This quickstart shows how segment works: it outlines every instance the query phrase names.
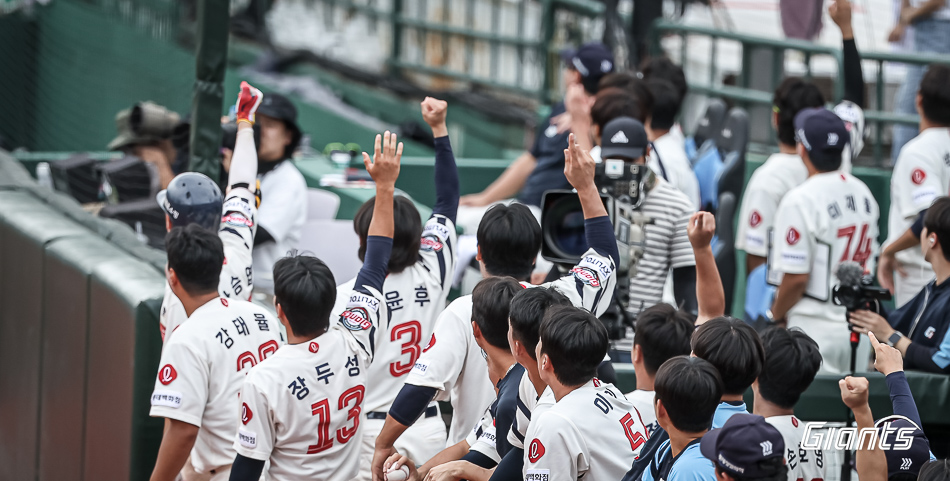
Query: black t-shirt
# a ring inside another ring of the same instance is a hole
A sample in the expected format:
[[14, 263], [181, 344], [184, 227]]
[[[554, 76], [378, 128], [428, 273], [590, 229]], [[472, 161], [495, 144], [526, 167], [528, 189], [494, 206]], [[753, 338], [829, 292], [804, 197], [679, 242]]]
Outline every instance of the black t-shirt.
[[557, 189], [570, 189], [570, 185], [563, 173], [564, 167], [564, 156], [563, 152], [568, 146], [569, 131], [559, 134], [556, 127], [550, 123], [552, 118], [565, 112], [565, 107], [562, 101], [552, 106], [551, 112], [545, 122], [541, 124], [537, 133], [534, 145], [530, 152], [537, 161], [536, 166], [529, 176], [524, 186], [518, 196], [518, 200], [524, 204], [540, 206], [543, 193], [548, 190]]

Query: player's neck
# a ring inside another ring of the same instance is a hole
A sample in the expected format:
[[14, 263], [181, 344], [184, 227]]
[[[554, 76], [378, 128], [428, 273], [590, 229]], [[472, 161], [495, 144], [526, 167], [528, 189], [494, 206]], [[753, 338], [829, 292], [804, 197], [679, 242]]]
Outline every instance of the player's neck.
[[556, 381], [549, 385], [554, 395], [556, 402], [559, 402], [562, 398], [584, 385], [572, 386], [566, 386]]
[[788, 409], [782, 408], [764, 399], [756, 393], [754, 399], [753, 414], [761, 416], [765, 418], [779, 416], [794, 415], [794, 409]]
[[708, 431], [704, 431], [697, 433], [688, 433], [680, 431], [674, 427], [668, 430], [670, 441], [671, 455], [674, 457], [678, 456], [687, 446], [691, 442], [703, 436]]
[[797, 153], [796, 146], [792, 145], [791, 146], [783, 143], [779, 143], [779, 150], [781, 154], [797, 155]]
[[647, 373], [645, 366], [641, 363], [634, 363], [636, 378], [636, 389], [643, 391], [654, 391], [655, 376], [652, 376]]
[[666, 135], [670, 132], [670, 129], [662, 130], [656, 129], [648, 129], [649, 139], [650, 142], [654, 142]]
[[187, 317], [191, 317], [195, 310], [220, 296], [217, 292], [211, 292], [211, 293], [195, 296], [179, 296]]
[[943, 258], [942, 253], [937, 253], [941, 258], [935, 262], [931, 264], [933, 268], [936, 275], [937, 285], [942, 285], [950, 276], [950, 262]]
[[741, 394], [724, 394], [721, 398], [721, 402], [744, 402], [743, 395]]
[[537, 366], [537, 361], [535, 361], [528, 366], [524, 366], [529, 379], [534, 387], [537, 394], [539, 397], [547, 387], [547, 384], [542, 380], [539, 372]]

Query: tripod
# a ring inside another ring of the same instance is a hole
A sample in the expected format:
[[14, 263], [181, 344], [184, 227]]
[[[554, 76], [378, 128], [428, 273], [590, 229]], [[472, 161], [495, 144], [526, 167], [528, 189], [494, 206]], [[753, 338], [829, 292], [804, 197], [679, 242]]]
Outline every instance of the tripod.
[[[850, 333], [850, 343], [851, 347], [850, 360], [850, 375], [854, 376], [856, 372], [856, 363], [857, 353], [860, 342], [860, 337], [858, 333], [853, 331], [853, 327], [849, 321], [848, 325]], [[844, 453], [844, 461], [841, 470], [841, 481], [850, 481], [852, 472], [851, 463], [852, 454], [850, 449], [846, 449]], [[853, 427], [855, 421], [853, 413], [850, 408], [846, 408], [847, 412], [847, 421], [846, 425], [848, 428]]]

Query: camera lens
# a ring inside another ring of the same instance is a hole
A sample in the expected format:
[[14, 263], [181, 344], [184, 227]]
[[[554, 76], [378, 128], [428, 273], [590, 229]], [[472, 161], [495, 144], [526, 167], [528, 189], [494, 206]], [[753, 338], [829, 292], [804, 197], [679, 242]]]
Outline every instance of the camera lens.
[[564, 258], [580, 258], [587, 249], [584, 225], [584, 217], [579, 199], [576, 195], [568, 195], [555, 200], [549, 205], [543, 220], [542, 231], [546, 242], [556, 256]]

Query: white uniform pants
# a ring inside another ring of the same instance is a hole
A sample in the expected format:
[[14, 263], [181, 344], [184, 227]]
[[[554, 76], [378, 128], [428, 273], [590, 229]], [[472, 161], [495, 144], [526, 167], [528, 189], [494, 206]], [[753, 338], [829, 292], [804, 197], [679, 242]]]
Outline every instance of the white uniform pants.
[[[430, 417], [421, 417], [400, 436], [394, 446], [398, 453], [408, 456], [416, 465], [422, 465], [446, 447], [447, 432], [446, 427], [441, 415]], [[361, 419], [363, 433], [359, 471], [357, 481], [372, 481], [372, 462], [375, 449], [375, 441], [385, 422], [381, 419]]]

